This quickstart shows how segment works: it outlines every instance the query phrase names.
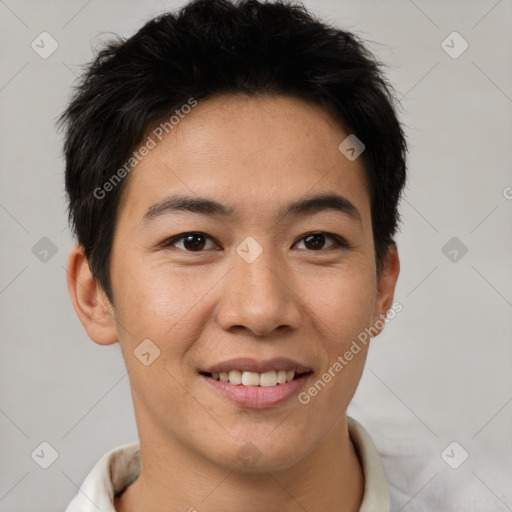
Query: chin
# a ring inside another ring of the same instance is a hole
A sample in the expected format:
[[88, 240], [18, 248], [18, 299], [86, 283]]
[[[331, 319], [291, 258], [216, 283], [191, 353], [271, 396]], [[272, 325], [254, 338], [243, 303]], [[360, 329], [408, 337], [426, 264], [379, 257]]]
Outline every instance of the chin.
[[[214, 460], [217, 464], [237, 473], [247, 473], [254, 474], [285, 470], [293, 466], [302, 459], [307, 456], [303, 438], [288, 435], [283, 438], [276, 437], [275, 440], [268, 436], [269, 429], [266, 434], [258, 437], [246, 435], [241, 442], [231, 442], [225, 446], [230, 448], [222, 453], [218, 453]], [[301, 447], [299, 451], [297, 447]]]

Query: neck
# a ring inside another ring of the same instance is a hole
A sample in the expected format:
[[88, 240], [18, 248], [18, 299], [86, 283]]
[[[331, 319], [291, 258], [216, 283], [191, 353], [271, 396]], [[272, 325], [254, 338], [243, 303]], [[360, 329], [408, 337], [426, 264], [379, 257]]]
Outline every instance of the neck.
[[283, 512], [303, 512], [307, 510], [326, 510], [340, 512], [355, 512], [359, 510], [364, 490], [364, 477], [358, 457], [349, 436], [345, 417], [314, 451], [304, 459], [284, 470], [236, 473], [214, 464], [174, 443], [156, 441], [154, 436], [141, 437], [140, 444], [141, 467], [139, 477], [120, 496], [115, 498], [114, 505], [117, 512], [196, 512], [266, 512], [271, 509]]

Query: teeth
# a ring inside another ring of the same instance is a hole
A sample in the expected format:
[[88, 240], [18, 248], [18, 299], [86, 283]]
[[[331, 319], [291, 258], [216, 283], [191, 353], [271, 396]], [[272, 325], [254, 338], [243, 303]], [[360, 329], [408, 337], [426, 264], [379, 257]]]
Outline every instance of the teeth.
[[238, 385], [242, 383], [242, 375], [241, 371], [233, 370], [229, 372], [228, 377], [229, 382], [232, 384]]
[[267, 387], [277, 386], [277, 375], [276, 371], [268, 371], [270, 372], [265, 372], [261, 374], [259, 378], [259, 382], [260, 386]]
[[258, 386], [260, 383], [260, 374], [253, 372], [243, 372], [241, 375], [241, 383], [245, 386]]
[[287, 380], [287, 371], [283, 370], [279, 370], [277, 373], [277, 383], [282, 384], [286, 382]]
[[294, 379], [295, 374], [295, 370], [288, 370], [270, 371], [261, 373], [235, 370], [228, 372], [212, 373], [212, 377], [223, 382], [228, 382], [234, 385], [254, 386], [271, 387], [288, 382]]

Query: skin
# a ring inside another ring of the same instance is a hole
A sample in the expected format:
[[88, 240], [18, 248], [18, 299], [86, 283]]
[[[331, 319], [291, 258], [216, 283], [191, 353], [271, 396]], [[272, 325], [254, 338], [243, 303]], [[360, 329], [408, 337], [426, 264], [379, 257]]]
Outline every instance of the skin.
[[[214, 364], [241, 356], [263, 359], [282, 356], [305, 362], [313, 371], [304, 390], [311, 386], [366, 328], [370, 328], [391, 307], [400, 265], [395, 245], [390, 246], [382, 274], [377, 277], [368, 191], [361, 157], [350, 162], [337, 148], [348, 134], [320, 107], [292, 97], [229, 95], [202, 101], [130, 173], [114, 235], [111, 272], [114, 301], [112, 305], [92, 276], [80, 245], [71, 248], [68, 265], [68, 285], [73, 305], [90, 338], [100, 345], [120, 344], [129, 375], [141, 449], [141, 474], [115, 502], [116, 511], [176, 512], [196, 509], [200, 512], [246, 512], [335, 510], [358, 511], [364, 488], [364, 474], [348, 433], [346, 411], [362, 374], [368, 347], [364, 347], [332, 381], [305, 406], [294, 397], [278, 407], [258, 409], [241, 407], [213, 390], [197, 372]], [[172, 212], [145, 223], [141, 220], [149, 206], [175, 193], [208, 197], [237, 210], [235, 219], [188, 212]], [[277, 210], [307, 194], [336, 193], [348, 199], [359, 211], [360, 220], [334, 210], [280, 218]], [[161, 247], [162, 241], [187, 232], [201, 232], [208, 236], [199, 252], [181, 239], [172, 246]], [[147, 367], [132, 352], [147, 337], [160, 349], [160, 355]], [[264, 252], [249, 264], [235, 250], [248, 235], [256, 240]], [[255, 465], [246, 465], [236, 454], [249, 441], [262, 455]], [[303, 237], [318, 231], [326, 233], [317, 249]], [[338, 247], [329, 233], [344, 238], [350, 247]]]

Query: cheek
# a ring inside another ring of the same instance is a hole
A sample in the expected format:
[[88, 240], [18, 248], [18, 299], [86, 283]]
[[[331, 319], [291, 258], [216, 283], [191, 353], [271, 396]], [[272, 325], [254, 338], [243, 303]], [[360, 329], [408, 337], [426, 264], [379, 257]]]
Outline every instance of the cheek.
[[355, 272], [350, 278], [345, 275], [338, 280], [332, 278], [326, 281], [323, 288], [316, 288], [314, 293], [310, 292], [308, 296], [309, 309], [314, 313], [311, 317], [315, 323], [315, 331], [321, 339], [321, 347], [324, 352], [322, 366], [315, 379], [302, 395], [302, 403], [308, 402], [309, 406], [315, 411], [312, 416], [319, 414], [322, 418], [316, 426], [320, 429], [328, 425], [333, 426], [344, 414], [355, 393], [363, 371], [368, 351], [370, 337], [365, 330], [370, 327], [375, 301], [374, 281]]
[[[319, 377], [320, 381], [311, 391], [311, 396], [318, 394], [317, 406], [329, 410], [334, 418], [347, 407], [355, 392], [363, 370], [368, 350], [369, 337], [366, 331], [371, 325], [375, 303], [376, 291], [376, 283], [371, 273], [353, 270], [352, 272], [339, 272], [339, 279], [332, 273], [328, 279], [319, 280], [316, 286], [307, 288], [308, 292], [301, 295], [307, 298], [308, 309], [312, 313], [311, 318], [315, 323], [315, 330], [321, 339], [322, 349], [325, 353]], [[322, 392], [325, 386], [326, 392]]]
[[334, 271], [321, 277], [303, 283], [300, 298], [312, 313], [311, 317], [316, 323], [318, 329], [325, 333], [329, 351], [342, 348], [356, 338], [361, 331], [370, 326], [374, 312], [376, 293], [376, 283], [369, 272], [358, 269]]
[[[119, 303], [116, 314], [120, 343], [126, 366], [129, 371], [134, 400], [139, 408], [151, 407], [155, 416], [162, 415], [162, 421], [168, 415], [177, 414], [180, 408], [187, 407], [187, 394], [183, 391], [187, 384], [188, 375], [182, 364], [188, 352], [200, 335], [201, 323], [198, 319], [199, 304], [205, 292], [198, 287], [191, 286], [175, 272], [171, 273], [161, 268], [144, 266], [143, 262], [138, 263], [134, 258], [130, 265], [126, 265], [123, 274], [119, 266], [117, 286]], [[161, 404], [168, 401], [173, 396], [172, 402], [162, 409]]]
[[126, 265], [123, 273], [118, 272], [117, 288], [119, 292], [119, 306], [117, 310], [121, 319], [131, 326], [134, 335], [140, 336], [153, 337], [157, 340], [163, 340], [167, 334], [181, 323], [188, 316], [193, 314], [194, 306], [200, 302], [204, 295], [204, 290], [197, 286], [197, 281], [192, 282], [176, 271], [171, 272], [163, 266], [149, 266], [143, 261], [132, 261], [130, 265]]

